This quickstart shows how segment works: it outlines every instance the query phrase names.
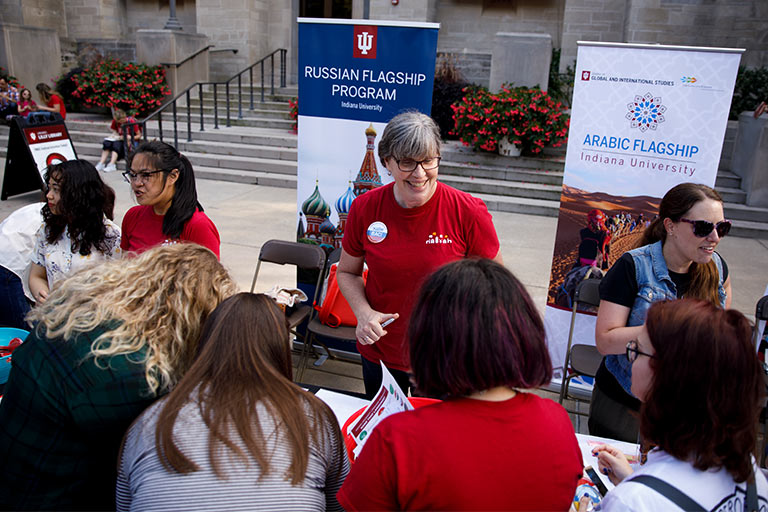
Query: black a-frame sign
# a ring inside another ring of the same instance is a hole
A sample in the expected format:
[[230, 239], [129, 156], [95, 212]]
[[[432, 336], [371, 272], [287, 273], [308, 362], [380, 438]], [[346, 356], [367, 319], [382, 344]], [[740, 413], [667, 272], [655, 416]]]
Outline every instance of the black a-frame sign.
[[5, 201], [8, 197], [37, 190], [46, 190], [43, 177], [48, 166], [60, 162], [77, 158], [65, 124], [60, 115], [54, 114], [43, 120], [36, 116], [29, 120], [22, 117], [14, 117], [11, 121], [3, 183], [0, 198]]

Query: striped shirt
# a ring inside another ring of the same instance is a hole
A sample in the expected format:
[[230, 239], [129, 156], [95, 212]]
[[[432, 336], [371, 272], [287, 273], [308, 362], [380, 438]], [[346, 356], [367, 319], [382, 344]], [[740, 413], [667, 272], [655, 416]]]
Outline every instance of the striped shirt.
[[[332, 436], [333, 429], [338, 430], [337, 423], [322, 425], [327, 434], [324, 446], [310, 448], [307, 472], [304, 481], [294, 487], [284, 476], [291, 462], [291, 448], [283, 433], [278, 429], [274, 419], [262, 404], [258, 404], [258, 417], [267, 444], [266, 453], [271, 454], [270, 471], [263, 478], [257, 462], [248, 454], [248, 464], [228, 450], [220, 449], [218, 461], [220, 470], [227, 478], [222, 480], [213, 472], [208, 455], [208, 428], [203, 422], [197, 402], [191, 402], [182, 408], [174, 426], [174, 437], [181, 452], [200, 467], [199, 471], [183, 474], [166, 470], [158, 459], [155, 441], [155, 427], [162, 400], [146, 410], [127, 433], [119, 467], [116, 501], [118, 511], [170, 510], [250, 510], [297, 511], [342, 510], [335, 497], [349, 470], [349, 462], [339, 447], [340, 436]], [[229, 436], [247, 454], [247, 450], [233, 428]]]

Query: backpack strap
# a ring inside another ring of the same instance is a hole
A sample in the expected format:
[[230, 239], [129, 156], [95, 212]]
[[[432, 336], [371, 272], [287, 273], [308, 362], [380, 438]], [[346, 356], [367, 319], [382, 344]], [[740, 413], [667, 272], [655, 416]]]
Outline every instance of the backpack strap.
[[670, 500], [683, 510], [687, 512], [706, 512], [706, 509], [687, 495], [675, 487], [660, 479], [649, 475], [640, 475], [626, 481], [630, 482], [636, 482], [645, 485]]
[[747, 481], [746, 496], [745, 503], [745, 507], [748, 512], [758, 512], [758, 499], [756, 485], [756, 479], [753, 466], [752, 471]]

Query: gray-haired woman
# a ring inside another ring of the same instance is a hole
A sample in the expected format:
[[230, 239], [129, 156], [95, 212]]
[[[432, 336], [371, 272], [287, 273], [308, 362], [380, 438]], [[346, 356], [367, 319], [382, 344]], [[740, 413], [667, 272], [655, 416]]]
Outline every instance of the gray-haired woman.
[[[378, 149], [380, 161], [394, 178], [394, 183], [366, 192], [353, 202], [346, 225], [338, 271], [339, 286], [357, 318], [357, 347], [362, 356], [366, 395], [373, 396], [381, 383], [380, 360], [384, 363], [404, 390], [408, 387], [410, 363], [404, 336], [417, 291], [423, 280], [434, 270], [445, 263], [471, 256], [487, 258], [501, 262], [498, 237], [486, 206], [482, 200], [438, 182], [441, 140], [438, 126], [429, 116], [416, 112], [405, 112], [394, 117], [385, 128]], [[364, 285], [362, 277], [364, 262], [368, 267], [368, 278]], [[382, 324], [393, 319], [397, 320], [384, 328]]]

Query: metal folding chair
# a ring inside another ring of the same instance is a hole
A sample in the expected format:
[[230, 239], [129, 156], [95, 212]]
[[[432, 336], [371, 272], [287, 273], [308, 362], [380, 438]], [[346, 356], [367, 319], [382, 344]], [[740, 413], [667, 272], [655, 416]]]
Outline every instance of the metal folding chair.
[[[325, 349], [325, 354], [320, 355], [313, 365], [319, 367], [329, 358], [334, 359], [338, 358], [331, 351], [326, 344], [321, 341], [318, 336], [326, 337], [354, 344], [356, 340], [355, 327], [342, 326], [336, 327], [332, 327], [321, 323], [315, 314], [310, 320], [307, 329], [307, 345], [312, 348], [315, 342], [319, 344]], [[328, 256], [326, 265], [325, 276], [329, 273], [331, 265], [339, 261], [341, 253], [341, 248], [337, 248]], [[298, 380], [301, 380], [305, 368], [306, 358], [300, 362], [300, 366], [298, 372]], [[309, 351], [306, 352], [308, 357]]]
[[[768, 321], [768, 294], [759, 299], [756, 305], [755, 316], [755, 325], [753, 331], [753, 344], [756, 350], [760, 350], [761, 336], [767, 331], [760, 332], [757, 324], [761, 321]], [[768, 409], [765, 402], [759, 418], [758, 432], [761, 434], [757, 449], [757, 459], [760, 466], [764, 467], [765, 463], [766, 436], [768, 435]], [[767, 392], [768, 390], [768, 361], [764, 361], [763, 366], [764, 374], [764, 383]], [[768, 323], [765, 327], [768, 328]]]
[[[562, 406], [563, 401], [567, 399], [585, 403], [590, 402], [568, 393], [570, 381], [578, 376], [594, 377], [602, 361], [602, 356], [594, 345], [573, 344], [574, 329], [577, 312], [580, 307], [587, 306], [597, 308], [600, 302], [599, 289], [600, 279], [586, 279], [577, 286], [574, 295], [569, 333], [559, 398], [559, 402]], [[570, 413], [585, 416], [589, 414], [579, 410], [578, 406], [573, 410], [566, 408]]]
[[320, 246], [273, 239], [264, 243], [260, 252], [250, 291], [254, 291], [261, 267], [263, 262], [281, 265], [293, 265], [298, 268], [318, 272], [318, 277], [315, 290], [311, 302], [298, 305], [286, 317], [291, 332], [300, 339], [304, 341], [304, 345], [302, 349], [302, 356], [308, 347], [304, 336], [297, 332], [296, 328], [303, 322], [314, 315], [314, 309], [312, 305], [316, 300], [320, 291], [325, 269], [326, 253]]

